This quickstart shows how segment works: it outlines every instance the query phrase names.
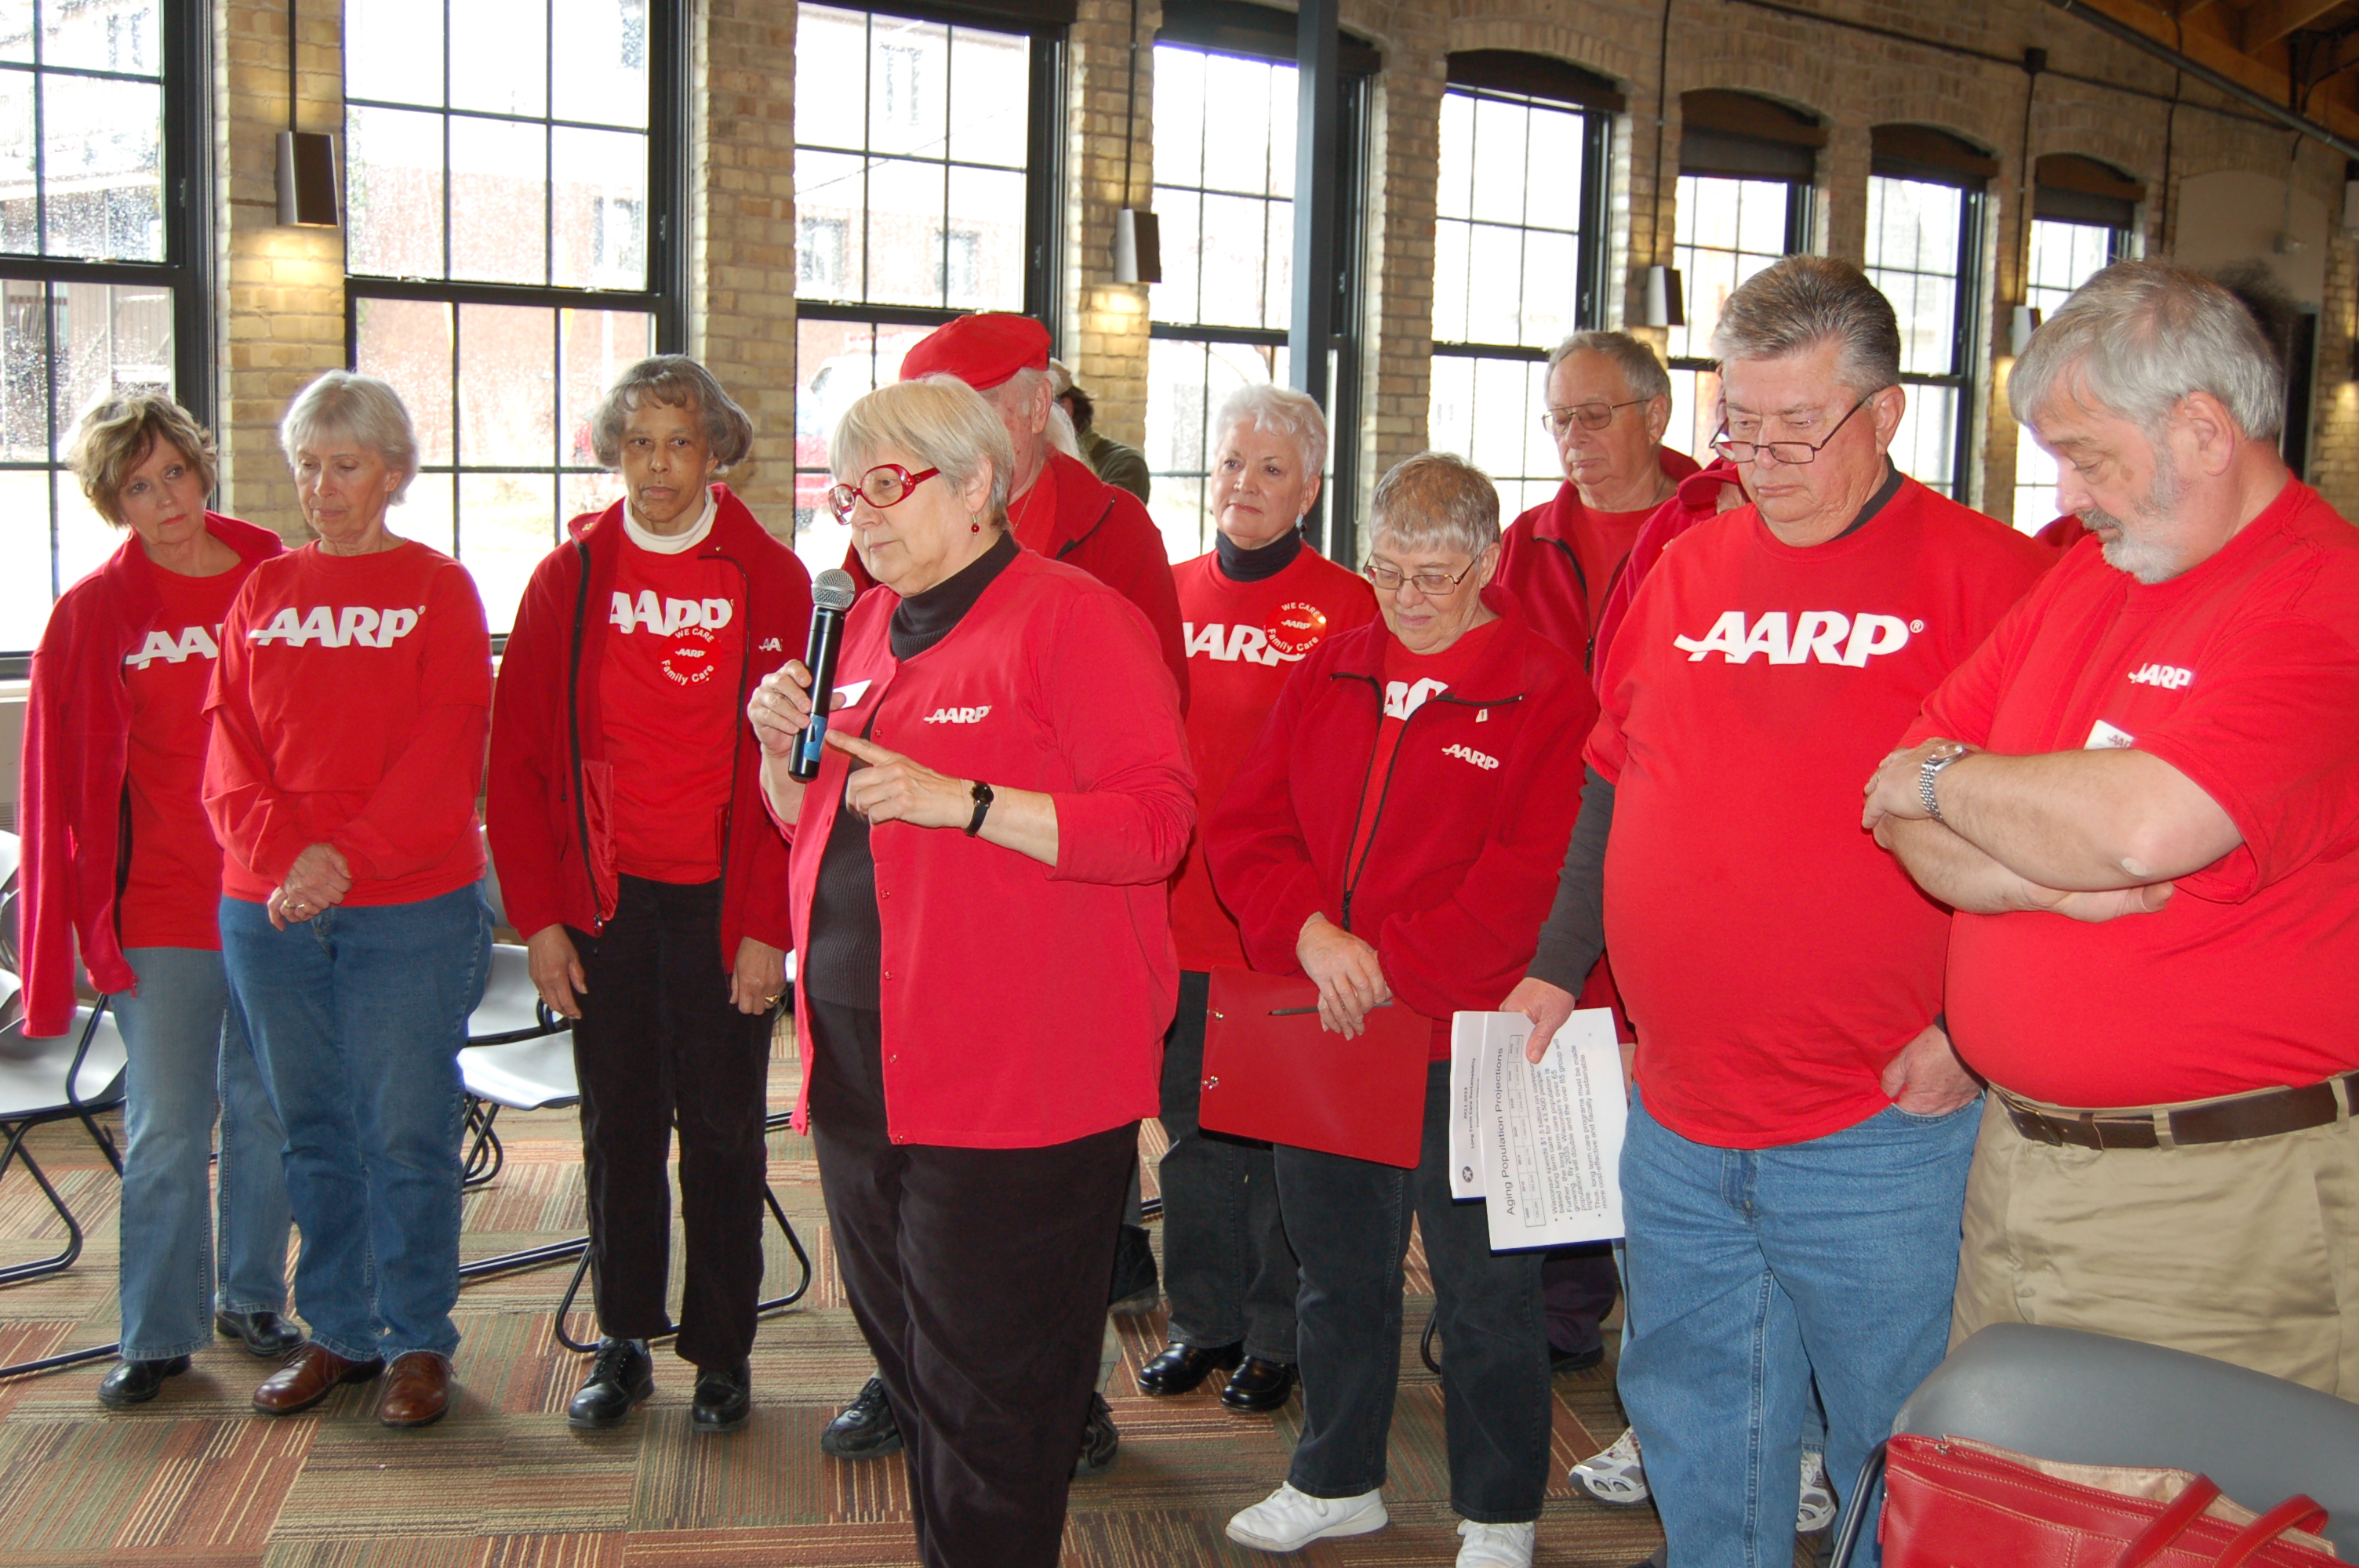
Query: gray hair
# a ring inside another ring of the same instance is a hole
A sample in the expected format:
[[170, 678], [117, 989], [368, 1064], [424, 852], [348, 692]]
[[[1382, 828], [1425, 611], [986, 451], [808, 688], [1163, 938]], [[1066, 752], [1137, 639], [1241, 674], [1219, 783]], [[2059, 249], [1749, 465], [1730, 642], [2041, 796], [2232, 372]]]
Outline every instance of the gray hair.
[[1211, 428], [1216, 444], [1234, 424], [1248, 423], [1257, 429], [1293, 442], [1300, 460], [1303, 476], [1317, 476], [1322, 472], [1329, 449], [1329, 429], [1322, 411], [1313, 398], [1299, 390], [1269, 384], [1252, 384], [1233, 392], [1220, 406]]
[[391, 385], [379, 378], [344, 370], [331, 370], [310, 383], [292, 400], [279, 425], [278, 437], [282, 450], [292, 465], [299, 450], [341, 438], [375, 453], [390, 469], [398, 470], [402, 477], [389, 500], [400, 503], [419, 468], [419, 454], [413, 426], [403, 402]]
[[695, 411], [712, 460], [724, 470], [750, 454], [754, 434], [752, 420], [706, 368], [689, 355], [669, 354], [648, 357], [628, 367], [608, 391], [591, 418], [592, 443], [598, 461], [609, 470], [620, 467], [622, 438], [631, 414], [648, 403]]
[[1435, 546], [1462, 549], [1471, 557], [1478, 557], [1501, 538], [1498, 493], [1488, 475], [1451, 452], [1426, 451], [1395, 465], [1377, 483], [1371, 503], [1370, 546], [1388, 535], [1405, 546]]
[[1782, 258], [1739, 286], [1724, 301], [1712, 337], [1712, 351], [1720, 361], [1772, 359], [1808, 350], [1831, 338], [1840, 342], [1837, 378], [1854, 395], [1863, 398], [1899, 382], [1900, 337], [1894, 310], [1888, 299], [1851, 263], [1826, 256], [1795, 255]]
[[1621, 372], [1632, 397], [1643, 401], [1672, 397], [1669, 373], [1650, 346], [1625, 332], [1606, 330], [1579, 331], [1566, 338], [1550, 352], [1547, 362], [1549, 374], [1565, 360], [1577, 353], [1597, 353], [1612, 361]]
[[2285, 414], [2284, 381], [2277, 361], [2248, 308], [2222, 285], [2193, 271], [2157, 260], [2118, 262], [2095, 275], [2040, 327], [2013, 371], [2008, 392], [2017, 419], [2028, 422], [2061, 391], [2102, 406], [2139, 426], [2149, 439], [2159, 439], [2172, 411], [2186, 395], [2200, 391], [2217, 398], [2247, 438], [2275, 441], [2282, 430]]
[[942, 483], [962, 490], [987, 462], [993, 481], [984, 520], [1003, 528], [1016, 460], [1006, 428], [993, 407], [966, 383], [945, 373], [884, 385], [858, 399], [838, 422], [829, 446], [835, 478], [851, 483], [872, 464], [879, 452], [889, 449], [907, 454], [925, 467], [940, 469]]

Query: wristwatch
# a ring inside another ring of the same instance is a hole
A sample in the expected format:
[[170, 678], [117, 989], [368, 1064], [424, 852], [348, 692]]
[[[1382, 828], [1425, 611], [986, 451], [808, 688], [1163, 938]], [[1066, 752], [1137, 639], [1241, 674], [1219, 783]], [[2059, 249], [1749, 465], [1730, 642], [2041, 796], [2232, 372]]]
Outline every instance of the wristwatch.
[[1940, 773], [1970, 753], [1970, 748], [1961, 743], [1952, 742], [1952, 750], [1926, 758], [1920, 765], [1919, 786], [1920, 800], [1930, 818], [1938, 821], [1943, 820], [1935, 790], [1935, 781]]
[[986, 816], [994, 801], [994, 793], [989, 784], [975, 780], [971, 786], [971, 796], [974, 804], [973, 816], [964, 830], [966, 836], [972, 838], [977, 836], [984, 826]]

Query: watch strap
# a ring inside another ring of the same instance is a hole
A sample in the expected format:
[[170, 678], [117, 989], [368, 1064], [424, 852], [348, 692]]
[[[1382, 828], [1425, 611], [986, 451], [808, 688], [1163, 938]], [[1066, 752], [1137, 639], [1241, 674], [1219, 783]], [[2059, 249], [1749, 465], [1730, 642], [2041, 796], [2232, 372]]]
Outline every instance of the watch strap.
[[1919, 785], [1920, 802], [1930, 818], [1936, 821], [1943, 820], [1935, 788], [1935, 781], [1941, 771], [1957, 762], [1969, 753], [1967, 748], [1962, 746], [1946, 753], [1926, 758], [1920, 765]]
[[973, 811], [970, 821], [963, 830], [966, 837], [973, 838], [979, 834], [995, 797], [990, 784], [978, 780], [971, 784], [971, 796], [974, 804]]

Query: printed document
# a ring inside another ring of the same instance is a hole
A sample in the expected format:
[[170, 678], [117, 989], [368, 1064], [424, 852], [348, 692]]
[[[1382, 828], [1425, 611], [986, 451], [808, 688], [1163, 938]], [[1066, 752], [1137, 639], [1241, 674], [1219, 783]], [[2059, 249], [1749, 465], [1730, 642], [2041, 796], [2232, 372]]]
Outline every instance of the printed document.
[[1626, 1097], [1610, 1009], [1575, 1011], [1537, 1065], [1525, 1061], [1525, 1044], [1533, 1026], [1521, 1013], [1461, 1011], [1452, 1021], [1451, 1148], [1452, 1196], [1485, 1199], [1494, 1251], [1549, 1248], [1623, 1236], [1618, 1170], [1626, 1121]]

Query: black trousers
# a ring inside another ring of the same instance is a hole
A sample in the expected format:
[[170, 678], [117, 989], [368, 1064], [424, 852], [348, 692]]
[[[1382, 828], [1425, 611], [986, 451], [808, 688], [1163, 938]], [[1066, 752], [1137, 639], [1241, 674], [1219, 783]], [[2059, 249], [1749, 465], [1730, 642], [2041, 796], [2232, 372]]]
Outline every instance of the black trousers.
[[763, 1194], [766, 1178], [766, 1100], [772, 1016], [741, 1014], [729, 1000], [729, 974], [719, 966], [720, 883], [670, 884], [624, 876], [614, 917], [599, 936], [571, 931], [588, 979], [572, 1040], [580, 1087], [594, 1300], [602, 1334], [642, 1339], [671, 1331], [666, 1305], [671, 1220], [668, 1157], [674, 1126], [678, 1128], [686, 1268], [676, 1352], [700, 1368], [732, 1368], [745, 1359], [753, 1344], [762, 1271]]
[[928, 1568], [1054, 1568], [1059, 1557], [1068, 1487], [1095, 1382], [1116, 1229], [1136, 1150], [1136, 1123], [1045, 1148], [992, 1150], [893, 1143], [886, 1128], [881, 1080], [879, 1013], [812, 999], [811, 1134], [845, 1294], [875, 1360], [903, 1435], [919, 1551]]
[[1620, 1295], [1620, 1283], [1611, 1242], [1593, 1242], [1552, 1250], [1544, 1254], [1542, 1272], [1548, 1317], [1548, 1336], [1552, 1350], [1563, 1354], [1583, 1354], [1603, 1345], [1603, 1321]]

